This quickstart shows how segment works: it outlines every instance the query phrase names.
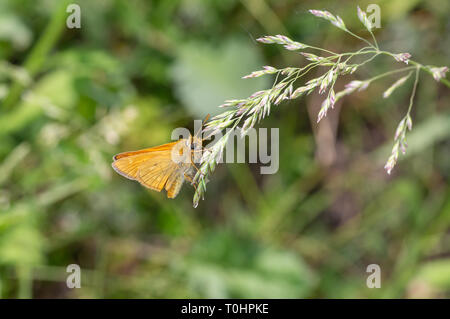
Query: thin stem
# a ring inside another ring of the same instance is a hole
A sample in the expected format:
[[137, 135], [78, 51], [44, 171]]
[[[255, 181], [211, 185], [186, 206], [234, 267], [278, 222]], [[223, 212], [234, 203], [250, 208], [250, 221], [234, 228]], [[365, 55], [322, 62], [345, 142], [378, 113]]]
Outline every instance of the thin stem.
[[407, 113], [407, 115], [408, 117], [412, 108], [414, 96], [415, 96], [418, 83], [419, 75], [420, 66], [416, 66], [416, 73], [415, 80], [412, 92], [411, 94], [409, 107]]
[[318, 61], [317, 63], [313, 63], [308, 65], [310, 67], [308, 68], [305, 67], [303, 70], [302, 68], [302, 71], [306, 69], [306, 71], [300, 74], [297, 74], [297, 75], [294, 80], [295, 81], [299, 78], [304, 76], [305, 75], [311, 70], [320, 64], [319, 63]]
[[331, 51], [318, 47], [310, 46], [308, 45], [309, 48], [322, 51], [325, 52], [335, 55], [338, 55], [338, 53]]
[[[53, 15], [46, 28], [28, 56], [27, 57], [24, 63], [24, 67], [32, 78], [37, 73], [38, 73], [44, 63], [47, 56], [57, 41], [65, 26], [66, 16], [66, 10], [69, 0], [65, 0], [60, 3], [60, 5]], [[15, 80], [12, 85], [8, 95], [3, 102], [3, 106], [5, 109], [9, 109], [15, 105], [20, 98], [22, 91], [26, 88], [19, 81]]]
[[[431, 75], [433, 75], [432, 71], [430, 69], [416, 61], [409, 59], [408, 62], [413, 65], [418, 67]], [[438, 81], [449, 88], [450, 88], [450, 81], [444, 78], [442, 78]], [[379, 51], [379, 53], [387, 55], [394, 57], [394, 54], [390, 53], [392, 52], [384, 51]]]
[[361, 52], [366, 49], [370, 49], [372, 47], [365, 47], [361, 48], [361, 49], [357, 51], [352, 53], [344, 62], [345, 63], [347, 63], [353, 56], [361, 54], [365, 54], [369, 52], [371, 53], [373, 52], [377, 52], [375, 51], [371, 51]]
[[377, 80], [383, 77], [398, 73], [403, 72], [407, 70], [410, 70], [415, 68], [417, 67], [411, 66], [409, 67], [407, 67], [391, 71], [383, 73], [372, 78], [367, 80], [367, 81], [371, 82], [375, 80]]
[[379, 53], [378, 53], [374, 55], [365, 61], [359, 64], [358, 67], [360, 67], [371, 61], [379, 55]]
[[[366, 46], [357, 51], [353, 52], [339, 53], [334, 53], [330, 51], [333, 55], [325, 57], [323, 57], [324, 59], [329, 60], [333, 60], [344, 56], [348, 56], [352, 57], [352, 56], [365, 54], [372, 53], [377, 53], [381, 52], [377, 50], [364, 51], [362, 50], [371, 49], [374, 47], [372, 46], [368, 47]], [[299, 51], [298, 54], [301, 54]]]
[[346, 32], [359, 39], [362, 41], [366, 42], [370, 46], [373, 48], [377, 49], [378, 51], [378, 48], [376, 47], [371, 43], [365, 39], [355, 34], [349, 30], [347, 29], [345, 29]]
[[377, 50], [363, 51], [361, 50], [367, 49], [370, 47], [365, 47], [355, 52], [353, 52], [343, 53], [337, 56], [336, 57], [336, 58], [340, 56], [350, 56], [350, 58], [357, 55], [360, 55], [374, 53], [379, 53], [379, 51]]
[[[335, 77], [333, 81], [329, 90], [328, 89], [328, 94], [327, 98], [329, 99], [331, 92], [333, 89], [337, 79], [337, 77]], [[337, 64], [341, 63], [340, 62], [341, 57], [339, 57]], [[331, 73], [332, 68], [330, 71]], [[334, 107], [333, 105], [332, 108]]]
[[272, 84], [272, 89], [273, 89], [275, 85], [278, 81], [279, 76], [281, 72], [281, 70], [277, 72], [273, 85]]
[[371, 30], [369, 30], [369, 32], [371, 35], [374, 41], [375, 47], [376, 45], [377, 50], [379, 50], [379, 47], [376, 39], [375, 36]]
[[[338, 58], [342, 56], [351, 56], [344, 62], [346, 62], [352, 57], [356, 55], [368, 54], [372, 53], [388, 55], [392, 57], [396, 55], [392, 53], [387, 51], [383, 51], [378, 49], [371, 44], [369, 43], [370, 47], [371, 48], [375, 48], [375, 50], [363, 51], [365, 49], [369, 48], [369, 47], [365, 47], [355, 52], [351, 52], [339, 54], [327, 57], [326, 58], [326, 59], [331, 60]], [[428, 73], [428, 74], [433, 75], [433, 72], [427, 67], [423, 65], [416, 61], [410, 59], [408, 60], [411, 65], [417, 66], [421, 69]], [[439, 82], [450, 88], [450, 81], [444, 78], [440, 78]], [[353, 34], [355, 36], [358, 38], [361, 38], [359, 37]], [[347, 32], [351, 33], [350, 31]]]

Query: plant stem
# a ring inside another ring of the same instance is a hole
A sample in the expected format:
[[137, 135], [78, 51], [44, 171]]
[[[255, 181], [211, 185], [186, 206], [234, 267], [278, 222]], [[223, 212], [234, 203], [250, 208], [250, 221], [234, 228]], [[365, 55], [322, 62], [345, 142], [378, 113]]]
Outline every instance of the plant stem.
[[[409, 59], [409, 63], [413, 65], [418, 67], [431, 75], [433, 75], [432, 71], [430, 69], [416, 61]], [[440, 82], [449, 88], [450, 88], [450, 81], [444, 78], [442, 78], [438, 81]], [[394, 54], [390, 53], [392, 52], [384, 51], [379, 51], [379, 53], [387, 55], [394, 57]]]
[[415, 80], [413, 88], [410, 99], [410, 102], [407, 113], [407, 115], [408, 117], [412, 108], [413, 102], [413, 101], [416, 91], [418, 83], [419, 75], [420, 66], [416, 66], [416, 73]]
[[[66, 15], [66, 8], [69, 2], [68, 0], [63, 0], [60, 4], [59, 8], [55, 12], [39, 40], [34, 46], [31, 52], [28, 56], [24, 64], [24, 67], [32, 77], [39, 71], [43, 64], [48, 53], [52, 48], [58, 39], [65, 25]], [[4, 109], [9, 109], [15, 104], [16, 104], [24, 88], [22, 84], [16, 80], [14, 82], [8, 95], [5, 99], [3, 105]]]
[[377, 50], [379, 49], [376, 47], [371, 43], [365, 39], [355, 34], [349, 30], [347, 29], [345, 29], [346, 32], [357, 38], [362, 41], [366, 42], [369, 46]]
[[379, 49], [379, 47], [376, 39], [372, 31], [370, 29], [369, 32], [371, 35], [374, 41], [375, 46], [377, 49], [378, 51]]
[[374, 55], [365, 61], [359, 64], [358, 67], [360, 67], [371, 61], [379, 55], [379, 53], [378, 53]]
[[406, 71], [406, 70], [410, 70], [417, 67], [411, 66], [409, 67], [407, 67], [391, 71], [383, 73], [367, 80], [367, 81], [371, 82], [380, 78], [390, 75]]
[[309, 48], [322, 51], [325, 52], [335, 55], [339, 55], [339, 54], [332, 51], [327, 50], [319, 47], [309, 46], [308, 44], [308, 48]]
[[[411, 64], [416, 66], [423, 70], [431, 75], [433, 75], [432, 71], [430, 70], [425, 66], [415, 61], [411, 60], [408, 61], [411, 63]], [[442, 78], [438, 81], [440, 82], [449, 88], [450, 88], [450, 81], [444, 78]]]

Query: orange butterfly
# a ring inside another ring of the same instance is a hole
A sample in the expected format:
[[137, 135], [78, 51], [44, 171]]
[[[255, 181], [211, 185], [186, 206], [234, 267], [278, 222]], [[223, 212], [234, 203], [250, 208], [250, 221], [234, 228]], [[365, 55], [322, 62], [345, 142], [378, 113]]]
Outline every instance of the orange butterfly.
[[117, 173], [129, 179], [137, 181], [146, 187], [159, 192], [164, 188], [167, 192], [167, 198], [175, 198], [179, 192], [186, 178], [191, 184], [197, 168], [194, 163], [201, 154], [201, 138], [190, 136], [186, 139], [180, 139], [179, 141], [141, 150], [121, 153], [114, 156], [112, 166]]

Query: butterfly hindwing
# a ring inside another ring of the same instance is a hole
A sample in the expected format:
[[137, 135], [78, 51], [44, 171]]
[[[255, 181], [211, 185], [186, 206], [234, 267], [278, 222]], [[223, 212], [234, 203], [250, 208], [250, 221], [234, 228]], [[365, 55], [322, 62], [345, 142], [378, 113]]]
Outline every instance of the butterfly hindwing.
[[167, 197], [170, 198], [175, 198], [178, 194], [184, 182], [184, 176], [177, 172], [170, 176], [170, 177], [165, 186], [165, 188], [167, 192]]

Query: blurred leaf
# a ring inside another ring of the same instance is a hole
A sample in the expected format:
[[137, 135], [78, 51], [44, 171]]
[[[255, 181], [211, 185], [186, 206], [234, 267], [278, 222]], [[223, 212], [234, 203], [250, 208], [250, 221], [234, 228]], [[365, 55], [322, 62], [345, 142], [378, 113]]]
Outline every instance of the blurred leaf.
[[240, 237], [230, 232], [221, 232], [212, 234], [200, 241], [193, 251], [184, 267], [189, 281], [193, 288], [199, 292], [202, 297], [213, 298], [300, 298], [307, 296], [316, 283], [316, 278], [314, 274], [298, 255], [286, 250], [262, 246], [255, 241]]
[[0, 40], [6, 41], [10, 41], [16, 50], [23, 50], [28, 47], [30, 43], [32, 38], [32, 34], [30, 29], [15, 15], [10, 13], [6, 14], [2, 11], [0, 14]]
[[0, 231], [2, 226], [6, 226], [0, 233], [0, 265], [11, 265], [15, 266], [22, 265], [33, 265], [41, 263], [44, 261], [43, 251], [45, 246], [45, 239], [36, 226], [36, 219], [33, 215], [37, 211], [31, 211], [32, 207], [23, 205], [16, 207], [8, 212], [3, 212], [10, 218], [0, 218]]
[[[33, 96], [44, 97], [46, 102], [65, 109], [70, 109], [75, 105], [76, 101], [76, 95], [73, 86], [73, 76], [70, 72], [66, 70], [60, 69], [46, 75], [37, 83], [33, 90]], [[35, 100], [33, 97], [30, 99]]]
[[191, 114], [202, 119], [207, 113], [216, 114], [223, 110], [216, 108], [228, 99], [247, 97], [256, 91], [267, 88], [270, 84], [270, 77], [264, 77], [245, 80], [241, 77], [263, 67], [263, 61], [253, 42], [234, 39], [220, 42], [220, 45], [216, 48], [203, 43], [193, 43], [182, 45], [177, 59], [171, 71], [172, 77], [175, 83], [175, 90], [179, 99], [188, 109]]
[[391, 20], [399, 19], [400, 18], [404, 16], [412, 9], [424, 0], [411, 0], [407, 1], [401, 0], [383, 0], [383, 2], [379, 5], [383, 7], [382, 15], [383, 14], [385, 13], [387, 17]]
[[0, 165], [0, 186], [8, 179], [12, 172], [15, 166], [27, 156], [30, 151], [30, 147], [26, 142], [20, 144], [14, 148], [8, 156]]
[[418, 271], [416, 279], [423, 280], [432, 286], [437, 287], [443, 289], [450, 289], [450, 259], [443, 259], [441, 260], [436, 260], [425, 263]]
[[20, 103], [10, 112], [0, 118], [0, 135], [10, 133], [21, 129], [30, 122], [41, 116], [45, 111], [52, 116], [52, 112], [58, 114], [63, 110], [72, 108], [75, 105], [76, 97], [72, 82], [73, 80], [71, 73], [65, 70], [57, 70], [44, 76], [40, 81], [36, 83], [32, 91], [25, 95]]

